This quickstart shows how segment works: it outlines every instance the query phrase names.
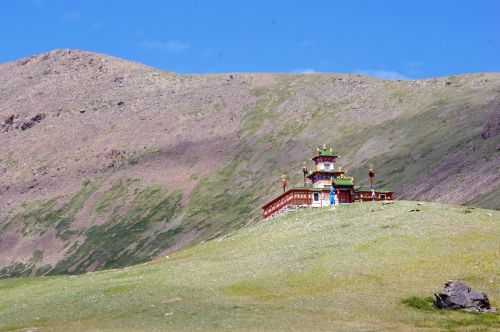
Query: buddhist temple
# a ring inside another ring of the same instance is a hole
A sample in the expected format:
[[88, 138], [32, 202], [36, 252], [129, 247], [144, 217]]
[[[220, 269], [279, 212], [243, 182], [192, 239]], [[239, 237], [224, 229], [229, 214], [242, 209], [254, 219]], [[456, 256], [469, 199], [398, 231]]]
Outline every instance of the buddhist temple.
[[370, 188], [362, 189], [355, 187], [355, 182], [353, 177], [347, 176], [342, 168], [336, 166], [338, 156], [330, 146], [324, 145], [316, 149], [316, 152], [312, 159], [314, 163], [314, 167], [311, 171], [304, 165], [303, 169], [304, 177], [304, 186], [295, 188], [288, 189], [286, 176], [282, 178], [283, 184], [283, 193], [265, 204], [262, 208], [262, 215], [264, 219], [272, 217], [292, 209], [304, 207], [332, 207], [338, 204], [348, 204], [356, 202], [393, 200], [394, 196], [393, 192], [374, 188], [373, 183], [374, 172], [371, 168], [369, 172]]

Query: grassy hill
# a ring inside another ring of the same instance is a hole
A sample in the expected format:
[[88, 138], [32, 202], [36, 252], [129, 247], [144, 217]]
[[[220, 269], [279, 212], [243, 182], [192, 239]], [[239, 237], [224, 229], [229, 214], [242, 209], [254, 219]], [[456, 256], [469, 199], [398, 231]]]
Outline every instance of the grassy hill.
[[354, 331], [500, 331], [500, 316], [496, 314], [479, 315], [459, 312], [439, 312], [432, 308], [428, 299], [448, 279], [459, 279], [488, 294], [494, 305], [500, 306], [500, 211], [427, 203], [401, 201], [387, 205], [367, 203], [342, 206], [333, 211], [328, 209], [305, 210], [243, 228], [235, 232], [145, 264], [119, 269], [90, 273], [84, 275], [9, 279], [0, 281], [0, 331], [145, 331]]
[[377, 186], [393, 188], [400, 199], [415, 199], [468, 205], [496, 209], [500, 209], [500, 75], [492, 73], [457, 76], [415, 81], [385, 81], [357, 75], [339, 74], [288, 75], [268, 74], [176, 75], [108, 56], [73, 50], [57, 50], [0, 65], [0, 244], [0, 277], [76, 273], [136, 264], [208, 239], [221, 236], [258, 220], [260, 206], [279, 192], [280, 174], [289, 173], [291, 186], [300, 183], [302, 162], [309, 159], [317, 144], [331, 143], [341, 156], [339, 164], [356, 176], [356, 185], [365, 185], [367, 169], [371, 163], [377, 172]]

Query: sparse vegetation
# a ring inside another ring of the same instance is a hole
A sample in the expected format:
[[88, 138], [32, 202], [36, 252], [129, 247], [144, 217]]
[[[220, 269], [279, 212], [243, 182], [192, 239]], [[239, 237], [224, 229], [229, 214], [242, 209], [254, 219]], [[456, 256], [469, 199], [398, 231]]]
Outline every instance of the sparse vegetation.
[[64, 239], [72, 234], [70, 226], [76, 214], [80, 210], [87, 199], [94, 193], [97, 188], [97, 183], [84, 182], [80, 191], [73, 196], [68, 202], [59, 206], [59, 199], [55, 199], [46, 201], [40, 201], [27, 204], [22, 208], [24, 209], [12, 218], [9, 223], [14, 224], [23, 224], [22, 232], [24, 236], [41, 235], [51, 229], [55, 229], [58, 236]]
[[[92, 226], [85, 233], [85, 241], [68, 254], [66, 258], [57, 265], [51, 273], [81, 273], [91, 268], [115, 268], [144, 262], [174, 243], [172, 238], [182, 229], [178, 228], [154, 235], [147, 235], [157, 223], [165, 225], [170, 222], [176, 212], [180, 199], [180, 194], [169, 194], [160, 187], [148, 187], [137, 193], [124, 214], [115, 211], [105, 224]], [[75, 262], [79, 263], [75, 268]], [[155, 240], [159, 238], [163, 241]]]
[[240, 164], [242, 161], [239, 157], [215, 175], [205, 179], [200, 182], [193, 195], [187, 210], [184, 225], [192, 225], [199, 230], [203, 230], [206, 236], [220, 235], [239, 228], [243, 226], [256, 211], [251, 207], [254, 201], [252, 193], [246, 189], [248, 188], [236, 186], [232, 188], [227, 188], [227, 184], [239, 178], [238, 172]]
[[71, 241], [73, 235], [84, 239], [76, 242], [66, 251], [65, 256], [54, 268], [43, 263], [44, 252], [39, 248], [34, 251], [32, 260], [28, 263], [15, 263], [0, 270], [0, 277], [24, 276], [36, 274], [81, 273], [88, 270], [126, 266], [143, 262], [148, 260], [175, 243], [176, 236], [181, 235], [183, 228], [179, 226], [169, 226], [169, 223], [177, 212], [181, 197], [181, 193], [169, 193], [159, 186], [141, 187], [138, 181], [130, 179], [117, 182], [108, 190], [101, 193], [101, 197], [92, 208], [96, 215], [106, 219], [102, 225], [95, 225], [84, 231], [72, 226], [76, 216], [89, 201], [90, 197], [99, 189], [99, 184], [87, 181], [82, 182], [82, 189], [63, 204], [53, 200], [26, 205], [23, 210], [13, 217], [10, 223], [24, 223], [23, 233], [27, 236], [41, 234], [53, 229], [62, 241]]

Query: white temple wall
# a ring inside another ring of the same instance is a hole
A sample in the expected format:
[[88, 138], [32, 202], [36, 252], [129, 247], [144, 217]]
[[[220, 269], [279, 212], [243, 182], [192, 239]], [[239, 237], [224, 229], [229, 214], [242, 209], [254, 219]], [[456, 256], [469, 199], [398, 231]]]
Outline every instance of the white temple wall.
[[330, 180], [319, 180], [315, 182], [313, 187], [316, 188], [328, 188], [332, 185], [332, 181]]
[[316, 170], [319, 171], [330, 171], [335, 169], [335, 163], [333, 162], [320, 162], [316, 164]]

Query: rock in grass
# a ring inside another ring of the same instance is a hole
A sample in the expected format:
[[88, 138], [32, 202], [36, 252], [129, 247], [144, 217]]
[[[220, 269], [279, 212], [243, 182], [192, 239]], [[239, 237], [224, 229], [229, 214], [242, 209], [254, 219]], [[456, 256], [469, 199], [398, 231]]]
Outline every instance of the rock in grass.
[[455, 310], [460, 309], [468, 311], [481, 312], [493, 312], [496, 310], [490, 306], [489, 300], [486, 294], [472, 290], [469, 286], [464, 283], [457, 281], [448, 281], [445, 285], [443, 291], [435, 294], [434, 305], [440, 309], [451, 309]]

